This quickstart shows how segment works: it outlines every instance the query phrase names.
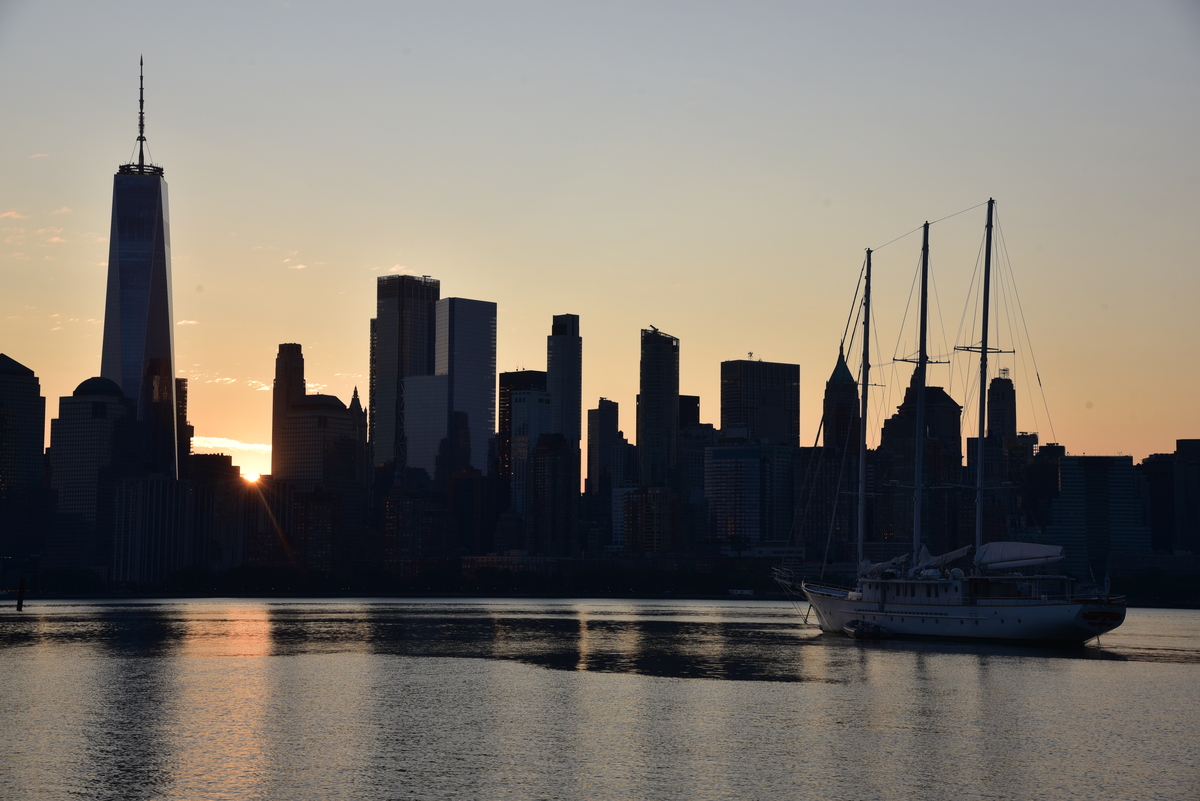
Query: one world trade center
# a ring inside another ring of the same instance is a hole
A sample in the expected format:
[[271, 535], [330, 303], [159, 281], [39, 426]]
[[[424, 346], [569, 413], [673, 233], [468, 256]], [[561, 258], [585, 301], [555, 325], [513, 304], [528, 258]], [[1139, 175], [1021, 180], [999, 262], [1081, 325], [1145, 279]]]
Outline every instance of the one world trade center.
[[101, 375], [115, 382], [128, 399], [135, 400], [143, 434], [143, 465], [149, 472], [178, 477], [172, 310], [170, 243], [167, 190], [163, 167], [145, 162], [144, 87], [139, 83], [139, 127], [137, 161], [120, 165], [114, 179]]

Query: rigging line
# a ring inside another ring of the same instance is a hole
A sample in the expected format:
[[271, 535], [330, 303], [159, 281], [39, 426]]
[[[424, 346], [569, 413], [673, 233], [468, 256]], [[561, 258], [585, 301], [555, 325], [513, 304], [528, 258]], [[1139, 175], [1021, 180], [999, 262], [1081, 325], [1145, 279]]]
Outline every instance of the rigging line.
[[[937, 220], [930, 222], [929, 225], [933, 225], [973, 210], [986, 205], [987, 200], [976, 205], [951, 214]], [[883, 244], [871, 250], [877, 251], [885, 247], [909, 236], [923, 229], [924, 224]]]
[[1052, 418], [1041, 379], [1031, 338], [1028, 331], [1027, 321], [1023, 311], [1023, 307], [1016, 284], [1015, 277], [1012, 273], [1011, 263], [1003, 236], [1001, 236], [1001, 241], [1004, 246], [1005, 260], [1008, 264], [1012, 282], [1014, 295], [1017, 301], [1017, 308], [1020, 313], [1020, 317], [1031, 359], [1033, 363], [1035, 374], [1042, 397], [1048, 423], [1051, 429], [1051, 435], [1058, 441], [1054, 429]]
[[[960, 330], [957, 336], [961, 336], [969, 318], [970, 327], [969, 336], [966, 342], [966, 347], [972, 347], [977, 340], [982, 348], [982, 333], [976, 341], [976, 324], [981, 321], [982, 289], [983, 283], [981, 279], [982, 267], [985, 260], [986, 234], [981, 241], [968, 291], [968, 301], [964, 306], [964, 316], [960, 323]], [[970, 368], [969, 359], [963, 358], [959, 360], [960, 370], [966, 370], [969, 378], [964, 378], [964, 385], [968, 386], [967, 396], [964, 400], [964, 409], [969, 408], [972, 396], [969, 387], [974, 385], [976, 377]], [[967, 312], [969, 307], [972, 312], [968, 319]], [[962, 353], [956, 346], [955, 353]]]
[[954, 213], [935, 221], [931, 222], [930, 225], [936, 224], [948, 219], [955, 217], [986, 205], [988, 201], [984, 201], [973, 206]]
[[917, 268], [913, 275], [913, 282], [910, 288], [910, 292], [898, 332], [896, 344], [893, 350], [893, 361], [897, 361], [901, 340], [903, 336], [908, 314], [911, 309], [913, 297], [916, 291], [917, 284], [920, 273], [920, 255], [918, 255], [918, 261]]
[[[882, 419], [882, 414], [884, 407], [882, 403], [881, 393], [871, 393], [871, 398], [875, 406], [875, 418], [877, 421]], [[875, 345], [877, 353], [882, 352], [880, 345], [877, 322], [874, 316], [872, 318], [872, 328], [876, 342]], [[867, 430], [873, 432], [877, 430], [868, 425]], [[875, 446], [878, 447], [878, 439]]]
[[[800, 515], [801, 511], [800, 499], [798, 498], [794, 506], [791, 527], [789, 531], [788, 546], [792, 546], [795, 538], [796, 530], [796, 518], [800, 516], [802, 530], [807, 517], [808, 501], [803, 504], [803, 516]], [[800, 485], [802, 494], [805, 487], [809, 486], [808, 481], [813, 472], [814, 460], [810, 459], [806, 463], [806, 469]], [[819, 444], [824, 423], [824, 414], [822, 414], [817, 430], [813, 448], [815, 449]], [[822, 454], [818, 454], [818, 464]], [[814, 489], [816, 481], [814, 477], [813, 484]], [[810, 488], [810, 500], [812, 491]], [[787, 558], [785, 555], [785, 564]]]
[[[1023, 389], [1027, 397], [1028, 406], [1033, 418], [1033, 430], [1040, 430], [1040, 424], [1038, 408], [1033, 391], [1035, 383], [1029, 379], [1032, 374], [1028, 362], [1027, 353], [1030, 344], [1026, 341], [1022, 347], [1016, 347], [1020, 342], [1019, 334], [1015, 339], [1014, 350], [1019, 359], [1022, 375], [1025, 379]], [[1002, 285], [1005, 289], [1005, 301], [1012, 307], [1011, 299], [1009, 295], [1014, 289], [1011, 285], [1011, 275], [1007, 275], [1001, 270], [1000, 275], [1005, 275], [1006, 280]], [[1008, 317], [1009, 325], [1013, 326], [1013, 312], [1009, 310]]]
[[[974, 325], [975, 321], [978, 316], [979, 301], [978, 282], [983, 245], [981, 244], [970, 283], [968, 287], [967, 294], [955, 339], [956, 343], [963, 342], [964, 330], [969, 318], [971, 322], [970, 338], [966, 344], [973, 345], [975, 341], [974, 334], [975, 334]], [[974, 312], [968, 317], [968, 310], [974, 304]]]
[[840, 342], [844, 347], [847, 335], [847, 332], [850, 328], [852, 321], [860, 304], [858, 303], [860, 290], [862, 288], [865, 272], [865, 258], [857, 281], [850, 312], [848, 316], [846, 327], [843, 332]]
[[[946, 335], [944, 324], [944, 317], [940, 305], [940, 297], [937, 290], [936, 277], [936, 271], [932, 269], [931, 264], [930, 275], [930, 281], [932, 285], [935, 305], [937, 309], [938, 320], [943, 339], [942, 341], [943, 349], [948, 343], [948, 339]], [[949, 363], [951, 357], [946, 355], [947, 367], [950, 379], [948, 383], [947, 392], [952, 394], [953, 386], [953, 365]]]

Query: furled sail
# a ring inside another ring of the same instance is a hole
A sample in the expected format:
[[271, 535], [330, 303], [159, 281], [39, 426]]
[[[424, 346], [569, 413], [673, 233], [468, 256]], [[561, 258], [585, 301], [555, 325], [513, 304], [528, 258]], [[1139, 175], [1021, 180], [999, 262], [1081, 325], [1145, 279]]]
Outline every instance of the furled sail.
[[1063, 546], [1016, 542], [992, 542], [982, 546], [976, 554], [974, 562], [980, 569], [1002, 569], [1049, 564], [1061, 561], [1064, 557]]
[[970, 554], [974, 546], [968, 545], [950, 552], [935, 557], [930, 555], [926, 547], [922, 545], [919, 562], [913, 569], [914, 573], [921, 570], [928, 569], [939, 569], [956, 560], [964, 557]]
[[873, 564], [867, 560], [863, 560], [859, 566], [859, 575], [864, 576], [877, 575], [887, 569], [894, 569], [908, 561], [909, 555], [906, 553], [887, 561]]

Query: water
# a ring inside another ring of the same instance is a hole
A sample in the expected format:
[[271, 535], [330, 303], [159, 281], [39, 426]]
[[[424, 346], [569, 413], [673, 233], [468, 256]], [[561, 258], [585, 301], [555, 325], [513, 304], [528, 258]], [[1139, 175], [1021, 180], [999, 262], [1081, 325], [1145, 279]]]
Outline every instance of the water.
[[0, 608], [0, 798], [177, 799], [855, 799], [1200, 799], [1200, 612], [1132, 609], [1125, 625], [1094, 646], [1059, 650], [987, 645], [850, 641], [804, 628], [791, 605], [761, 602], [480, 601], [204, 601], [163, 603], [56, 603]]

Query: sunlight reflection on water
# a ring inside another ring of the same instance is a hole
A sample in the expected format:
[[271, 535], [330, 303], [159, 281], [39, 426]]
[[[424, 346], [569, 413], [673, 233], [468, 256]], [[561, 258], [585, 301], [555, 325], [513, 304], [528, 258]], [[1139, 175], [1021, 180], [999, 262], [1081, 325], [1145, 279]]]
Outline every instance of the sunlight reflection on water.
[[0, 714], [8, 744], [0, 759], [0, 797], [283, 799], [496, 798], [729, 799], [782, 797], [981, 799], [1008, 798], [1198, 798], [1200, 679], [1200, 612], [1132, 609], [1127, 623], [1097, 646], [1055, 650], [984, 644], [900, 642], [863, 643], [803, 629], [790, 605], [763, 602], [613, 601], [219, 601], [37, 604], [20, 613], [0, 607]]

